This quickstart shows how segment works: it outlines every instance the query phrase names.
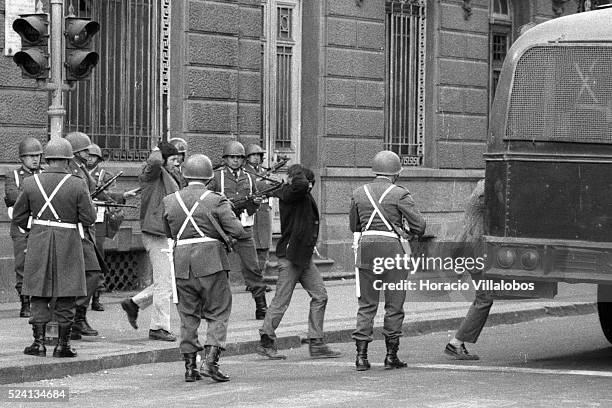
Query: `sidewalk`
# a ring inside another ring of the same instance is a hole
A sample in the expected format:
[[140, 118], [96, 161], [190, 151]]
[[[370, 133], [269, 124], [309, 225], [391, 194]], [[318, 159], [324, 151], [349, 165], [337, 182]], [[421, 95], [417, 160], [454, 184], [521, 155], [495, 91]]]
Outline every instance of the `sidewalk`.
[[[18, 317], [18, 303], [0, 304], [0, 384], [16, 383], [61, 377], [132, 365], [158, 362], [179, 361], [182, 357], [178, 350], [178, 341], [173, 343], [148, 340], [149, 309], [140, 312], [138, 321], [139, 330], [132, 329], [119, 303], [131, 293], [111, 293], [102, 295], [102, 302], [107, 310], [103, 312], [88, 311], [88, 319], [91, 325], [101, 333], [99, 337], [85, 337], [81, 340], [71, 342], [78, 352], [78, 358], [52, 358], [53, 346], [47, 347], [47, 358], [23, 355], [23, 348], [32, 343], [32, 331], [27, 319]], [[539, 300], [497, 301], [494, 305], [487, 325], [516, 323], [552, 315], [570, 315], [595, 313], [596, 285], [574, 284], [559, 284], [559, 293], [555, 299]], [[457, 301], [439, 301], [430, 297], [405, 302], [404, 332], [408, 337], [432, 332], [456, 330], [471, 302], [462, 298]], [[330, 342], [351, 342], [350, 333], [354, 329], [357, 306], [353, 280], [326, 281], [329, 300], [327, 308], [325, 324], [326, 340]], [[259, 337], [258, 332], [261, 322], [254, 319], [254, 303], [249, 293], [243, 292], [244, 286], [234, 288], [233, 305], [229, 328], [227, 349], [223, 355], [254, 353]], [[277, 332], [279, 348], [285, 349], [299, 347], [307, 332], [308, 294], [298, 285], [290, 306]], [[380, 332], [384, 312], [381, 304], [375, 323], [377, 338], [382, 338]], [[180, 331], [178, 315], [173, 307], [172, 326], [177, 336]], [[432, 352], [442, 351], [444, 344], [432, 345]], [[200, 335], [205, 334], [205, 322], [200, 328]], [[268, 304], [272, 299], [274, 292], [267, 294]]]

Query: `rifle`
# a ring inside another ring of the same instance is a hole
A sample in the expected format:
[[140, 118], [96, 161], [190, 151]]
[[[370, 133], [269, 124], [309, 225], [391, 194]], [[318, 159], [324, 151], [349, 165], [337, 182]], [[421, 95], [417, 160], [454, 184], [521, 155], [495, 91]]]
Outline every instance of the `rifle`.
[[266, 169], [266, 175], [268, 175], [274, 173], [287, 164], [290, 160], [291, 159], [287, 156], [279, 156], [278, 158], [278, 162], [274, 165], [271, 167]]
[[220, 236], [225, 248], [228, 253], [234, 251], [234, 246], [237, 241], [235, 239], [228, 236], [214, 217], [210, 211], [205, 213], [207, 217], [215, 229]]
[[123, 174], [123, 171], [121, 171], [116, 175], [114, 176], [105, 183], [102, 185], [96, 188], [91, 194], [91, 198], [93, 199], [98, 195], [110, 187], [115, 180]]
[[125, 204], [120, 204], [109, 201], [105, 201], [93, 200], [93, 204], [97, 206], [104, 207], [113, 207], [134, 208], [139, 208], [138, 206]]
[[276, 185], [270, 187], [254, 194], [250, 194], [245, 197], [229, 201], [232, 203], [234, 212], [238, 217], [245, 209], [249, 216], [258, 211], [259, 205], [254, 203], [254, 199], [257, 197], [262, 197], [266, 196], [270, 193], [280, 188], [285, 184], [275, 181]]

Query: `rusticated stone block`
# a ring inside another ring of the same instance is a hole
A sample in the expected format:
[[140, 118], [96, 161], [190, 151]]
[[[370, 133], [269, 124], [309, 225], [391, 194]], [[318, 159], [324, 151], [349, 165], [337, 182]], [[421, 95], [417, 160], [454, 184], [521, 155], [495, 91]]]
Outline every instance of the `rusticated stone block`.
[[245, 37], [261, 37], [263, 33], [262, 20], [262, 12], [260, 7], [255, 8], [241, 7], [240, 10], [240, 24], [239, 28], [241, 36]]
[[462, 31], [479, 32], [485, 34], [489, 32], [489, 15], [488, 6], [485, 8], [476, 8], [472, 3], [472, 13], [468, 20], [464, 20], [464, 11], [459, 3], [455, 3], [451, 4], [444, 4], [440, 5], [440, 25], [441, 29], [448, 29]]
[[189, 23], [188, 27], [190, 31], [202, 31], [227, 34], [238, 34], [238, 30], [240, 18], [240, 11], [237, 5], [233, 4], [223, 4], [211, 2], [202, 2], [190, 1], [188, 15]]
[[242, 101], [246, 101], [259, 102], [261, 99], [261, 74], [258, 72], [246, 72], [242, 71], [244, 72], [240, 72], [239, 83], [239, 99]]
[[384, 79], [385, 62], [383, 53], [378, 53], [355, 50], [337, 49], [329, 48], [327, 58], [327, 74], [331, 75], [362, 78], [377, 79]]
[[486, 116], [469, 116], [449, 114], [444, 114], [436, 116], [439, 118], [438, 125], [438, 140], [481, 140], [485, 141], [487, 137], [487, 125], [488, 121]]
[[488, 75], [489, 69], [488, 64], [483, 62], [465, 61], [440, 59], [439, 67], [440, 71], [440, 83], [446, 85], [460, 85], [469, 86], [488, 87]]
[[382, 111], [360, 110], [339, 109], [335, 108], [329, 108], [326, 110], [327, 118], [327, 135], [334, 135], [362, 136], [369, 137], [382, 137], [384, 130], [384, 114]]
[[185, 102], [185, 108], [186, 116], [185, 123], [188, 132], [204, 132], [225, 133], [236, 132], [236, 103], [192, 102]]
[[379, 139], [356, 139], [355, 152], [355, 167], [371, 167], [372, 160], [376, 153], [384, 149], [384, 143], [382, 137]]
[[327, 2], [328, 11], [329, 15], [338, 16], [356, 17], [370, 19], [378, 19], [383, 20], [385, 15], [385, 2], [379, 1], [370, 1], [366, 0], [361, 3], [361, 6], [357, 6], [355, 0], [335, 0]]
[[339, 167], [353, 167], [355, 163], [355, 140], [351, 139], [326, 137], [321, 139], [320, 145], [321, 163], [322, 167], [330, 166]]
[[185, 84], [185, 94], [187, 98], [203, 98], [226, 99], [235, 99], [237, 95], [237, 88], [236, 75], [235, 71], [222, 70], [218, 69], [204, 69], [188, 68], [187, 80]]
[[357, 102], [356, 103], [358, 107], [375, 108], [383, 109], [384, 105], [385, 91], [383, 82], [374, 82], [358, 81], [356, 85]]
[[439, 89], [439, 110], [443, 112], [468, 113], [482, 114], [486, 115], [488, 111], [488, 93], [486, 89], [477, 89], [459, 88], [440, 86]]
[[0, 162], [18, 162], [18, 145], [25, 137], [34, 137], [40, 140], [43, 145], [46, 143], [47, 137], [47, 131], [46, 127], [38, 128], [12, 127], [0, 127], [0, 145], [4, 147], [0, 151]]
[[357, 28], [355, 20], [332, 18], [327, 19], [327, 42], [331, 45], [337, 45], [353, 47], [357, 44]]
[[441, 32], [439, 37], [440, 49], [440, 57], [450, 57], [476, 59], [484, 61], [488, 61], [488, 47], [489, 41], [488, 36], [484, 34], [480, 35], [476, 35], [471, 33]]
[[356, 104], [356, 95], [355, 88], [357, 83], [353, 80], [349, 80], [328, 78], [326, 81], [326, 96], [328, 105], [341, 105], [350, 107], [354, 107]]
[[237, 38], [232, 38], [219, 36], [198, 34], [188, 34], [188, 63], [227, 66], [236, 66], [238, 61], [238, 42]]
[[23, 124], [31, 126], [38, 124], [46, 125], [47, 120], [48, 98], [47, 92], [43, 91], [21, 91], [5, 90], [0, 92], [0, 123], [9, 124]]
[[468, 143], [439, 141], [437, 149], [438, 153], [438, 162], [439, 168], [471, 169], [484, 167], [484, 162], [483, 153], [485, 149], [485, 143]]
[[242, 69], [261, 70], [261, 61], [262, 57], [261, 52], [261, 42], [258, 40], [253, 40], [241, 39], [239, 43], [239, 65]]
[[241, 103], [239, 109], [239, 118], [240, 134], [249, 133], [253, 134], [254, 133], [258, 134], [260, 132], [261, 120], [260, 122], [261, 110], [259, 104], [251, 104]]
[[385, 27], [384, 23], [375, 23], [358, 21], [357, 24], [357, 47], [363, 49], [384, 50], [385, 42]]

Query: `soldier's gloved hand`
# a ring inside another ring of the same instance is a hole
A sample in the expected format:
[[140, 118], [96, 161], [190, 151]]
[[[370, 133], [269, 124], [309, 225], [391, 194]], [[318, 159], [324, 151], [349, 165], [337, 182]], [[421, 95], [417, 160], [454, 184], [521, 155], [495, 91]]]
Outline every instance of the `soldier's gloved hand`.
[[253, 199], [253, 201], [256, 205], [260, 205], [263, 201], [263, 198], [259, 196], [255, 196]]

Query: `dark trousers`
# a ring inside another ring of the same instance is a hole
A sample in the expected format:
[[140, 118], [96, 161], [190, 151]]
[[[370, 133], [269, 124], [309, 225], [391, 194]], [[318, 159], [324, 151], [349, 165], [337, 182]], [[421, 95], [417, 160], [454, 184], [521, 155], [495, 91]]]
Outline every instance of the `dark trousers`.
[[[380, 298], [380, 290], [375, 289], [375, 281], [380, 280], [385, 283], [398, 283], [407, 278], [408, 271], [404, 269], [398, 270], [388, 270], [381, 274], [374, 274], [372, 270], [359, 268], [359, 273], [361, 296], [358, 300], [358, 308], [356, 328], [351, 337], [356, 340], [364, 340], [369, 342], [373, 340], [373, 335], [374, 319], [376, 315]], [[383, 330], [384, 337], [392, 339], [402, 337], [402, 326], [404, 318], [404, 313], [403, 306], [406, 296], [406, 290], [384, 290], [385, 304], [384, 303], [385, 312]]]
[[[266, 286], [263, 280], [263, 274], [259, 264], [255, 244], [253, 238], [238, 240], [235, 246], [235, 250], [241, 261], [241, 271], [245, 281], [246, 286], [250, 287], [250, 289], [254, 298], [265, 295], [265, 288]], [[250, 231], [251, 227], [245, 227], [245, 231]]]
[[65, 324], [71, 324], [74, 322], [75, 312], [75, 297], [57, 297], [52, 304], [53, 298], [49, 297], [41, 297], [31, 296], [31, 316], [29, 320], [29, 324], [46, 324], [55, 318], [60, 325]]
[[311, 260], [309, 265], [305, 267], [296, 266], [285, 258], [279, 258], [279, 275], [274, 298], [269, 306], [261, 329], [259, 330], [260, 334], [267, 334], [271, 339], [276, 339], [275, 330], [279, 325], [290, 303], [297, 282], [300, 282], [303, 288], [307, 291], [311, 298], [309, 316], [309, 328], [308, 337], [312, 339], [323, 339], [323, 326], [325, 311], [328, 299], [327, 293], [319, 270]]
[[[475, 343], [477, 340], [487, 320], [491, 308], [493, 304], [493, 298], [487, 291], [476, 291], [475, 298], [459, 328], [455, 336], [457, 340], [470, 343]], [[483, 278], [481, 274], [472, 275], [472, 279], [476, 281]]]
[[11, 230], [11, 237], [13, 242], [14, 256], [14, 267], [16, 279], [15, 289], [16, 289], [19, 295], [21, 295], [21, 291], [23, 284], [23, 279], [25, 259], [25, 251], [27, 247], [27, 235], [18, 233], [13, 234]]
[[208, 323], [205, 345], [215, 346], [225, 348], [228, 324], [232, 303], [232, 296], [228, 278], [228, 273], [224, 271], [198, 278], [190, 271], [189, 279], [176, 279], [178, 299], [177, 307], [181, 322], [181, 334], [180, 349], [181, 353], [191, 353], [203, 350], [198, 338], [198, 330], [202, 317]]
[[[106, 237], [106, 223], [96, 223], [95, 230], [95, 238], [96, 246], [100, 253], [103, 259], [105, 259], [105, 252], [104, 248]], [[97, 290], [100, 291], [105, 291], [105, 280], [106, 278], [103, 272], [101, 275], [99, 284]]]
[[84, 272], [86, 276], [86, 280], [87, 296], [76, 297], [76, 307], [88, 307], [89, 304], [94, 293], [98, 288], [103, 275], [100, 270], [88, 270]]

